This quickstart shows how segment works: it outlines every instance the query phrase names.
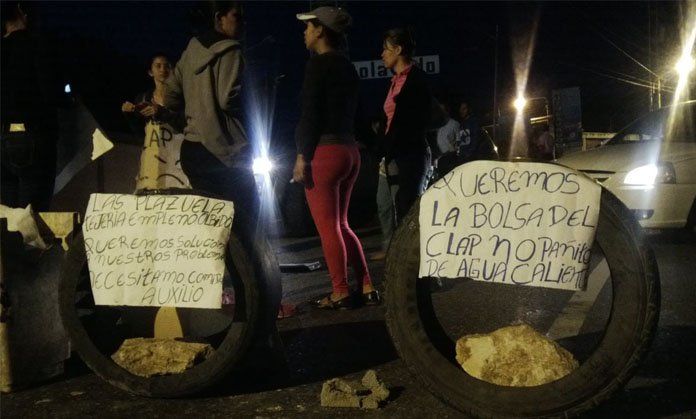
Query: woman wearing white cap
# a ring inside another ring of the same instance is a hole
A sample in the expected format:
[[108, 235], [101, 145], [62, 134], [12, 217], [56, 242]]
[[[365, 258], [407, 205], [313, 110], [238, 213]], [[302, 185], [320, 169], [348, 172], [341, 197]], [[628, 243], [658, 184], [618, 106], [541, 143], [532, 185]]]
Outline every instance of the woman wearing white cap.
[[304, 41], [307, 48], [314, 53], [306, 65], [302, 94], [301, 117], [296, 129], [297, 158], [293, 173], [293, 180], [304, 184], [308, 203], [320, 236], [332, 283], [333, 293], [311, 302], [315, 307], [327, 309], [348, 309], [354, 307], [347, 281], [347, 264], [353, 266], [362, 294], [362, 302], [366, 304], [379, 304], [379, 295], [373, 287], [360, 241], [348, 225], [347, 214], [351, 193], [360, 168], [360, 156], [354, 136], [354, 120], [358, 98], [358, 76], [346, 52], [346, 32], [353, 20], [342, 8], [320, 7], [310, 12], [296, 15], [298, 19], [305, 22]]

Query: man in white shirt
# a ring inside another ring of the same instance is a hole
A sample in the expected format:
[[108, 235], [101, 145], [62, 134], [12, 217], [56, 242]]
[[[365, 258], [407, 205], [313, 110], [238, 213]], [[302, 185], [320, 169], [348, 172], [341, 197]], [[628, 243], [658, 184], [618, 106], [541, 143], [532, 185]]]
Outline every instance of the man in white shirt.
[[452, 118], [449, 106], [441, 104], [443, 111], [447, 114], [448, 118], [447, 123], [437, 130], [436, 138], [437, 152], [437, 159], [434, 160], [434, 165], [436, 169], [438, 177], [441, 177], [456, 167], [456, 157], [457, 146], [460, 141], [460, 123], [456, 120]]

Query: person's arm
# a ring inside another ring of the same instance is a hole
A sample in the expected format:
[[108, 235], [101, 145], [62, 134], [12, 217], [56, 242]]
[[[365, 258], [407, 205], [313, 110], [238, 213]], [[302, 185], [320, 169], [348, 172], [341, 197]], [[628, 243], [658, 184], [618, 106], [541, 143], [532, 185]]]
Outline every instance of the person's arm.
[[295, 136], [297, 149], [297, 153], [304, 155], [306, 161], [311, 160], [318, 142], [321, 132], [321, 116], [323, 100], [323, 70], [318, 60], [311, 58], [306, 67], [304, 80], [302, 88], [301, 103], [301, 112], [300, 119], [297, 126]]
[[385, 146], [386, 138], [386, 124], [387, 118], [386, 114], [382, 111], [379, 115], [378, 120], [375, 127], [375, 139], [376, 145], [375, 150], [377, 158], [381, 159], [385, 157], [385, 152], [386, 144]]
[[[155, 102], [153, 98], [153, 90], [142, 95], [139, 101], [137, 98], [135, 104], [125, 101], [121, 108], [124, 113], [131, 112], [147, 120], [151, 119], [157, 122], [163, 122], [169, 124], [177, 132], [182, 132], [185, 125], [185, 116], [183, 111], [173, 111]], [[165, 96], [167, 86], [165, 84]]]
[[145, 94], [140, 94], [131, 102], [127, 101], [123, 103], [121, 109], [125, 119], [130, 129], [133, 133], [140, 134], [144, 132], [144, 128], [145, 124], [144, 119], [137, 109], [135, 104], [141, 103], [144, 99]]
[[[166, 82], [167, 87], [165, 92], [164, 101], [164, 106], [169, 110], [175, 112], [183, 112], [184, 108], [183, 83], [183, 78], [179, 64], [178, 62], [174, 69], [171, 73]], [[181, 61], [183, 61], [183, 56]]]
[[414, 104], [416, 113], [415, 114], [419, 125], [424, 132], [426, 130], [429, 123], [431, 114], [431, 109], [433, 98], [426, 80], [424, 73], [421, 72], [416, 80], [418, 82], [414, 84]]
[[297, 151], [297, 155], [293, 173], [293, 180], [300, 183], [306, 183], [308, 169], [318, 143], [320, 134], [320, 115], [322, 103], [322, 87], [323, 83], [322, 76], [322, 70], [317, 59], [310, 59], [306, 66], [302, 90], [301, 103], [301, 114], [300, 119], [296, 128], [295, 136]]
[[425, 75], [414, 68], [409, 74], [400, 92], [396, 98], [396, 108], [385, 143], [385, 153], [388, 158], [393, 154], [394, 140], [398, 141], [400, 149], [420, 149], [425, 137], [427, 125], [430, 116], [431, 98]]
[[303, 154], [297, 154], [295, 163], [293, 169], [293, 173], [291, 182], [295, 182], [301, 184], [305, 184], [308, 179], [308, 174], [309, 162], [305, 158]]
[[242, 56], [240, 48], [236, 46], [229, 49], [219, 57], [219, 71], [216, 82], [216, 96], [219, 108], [229, 114], [233, 113], [238, 106], [241, 88], [240, 72]]
[[185, 114], [181, 111], [176, 112], [168, 109], [166, 107], [155, 104], [153, 104], [154, 110], [153, 118], [157, 121], [161, 121], [170, 125], [177, 132], [182, 132], [185, 125]]

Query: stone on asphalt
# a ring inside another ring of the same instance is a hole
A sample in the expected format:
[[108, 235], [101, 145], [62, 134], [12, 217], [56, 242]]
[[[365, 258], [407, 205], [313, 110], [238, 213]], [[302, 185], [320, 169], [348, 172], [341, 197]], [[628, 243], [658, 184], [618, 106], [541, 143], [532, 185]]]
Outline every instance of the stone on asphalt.
[[463, 336], [456, 343], [456, 359], [467, 373], [475, 377], [493, 384], [519, 387], [540, 385], [560, 379], [573, 371], [579, 365], [571, 353], [564, 349], [554, 341], [542, 335], [528, 325], [523, 324], [512, 326], [504, 327], [489, 334], [476, 334]]
[[381, 402], [385, 401], [389, 396], [389, 391], [385, 385], [378, 379], [374, 370], [368, 370], [362, 379], [360, 383], [334, 378], [323, 383], [321, 395], [321, 406], [326, 407], [359, 407], [365, 409], [378, 409]]
[[361, 398], [357, 393], [359, 392], [348, 382], [338, 378], [334, 378], [323, 383], [320, 399], [322, 407], [360, 407]]
[[362, 385], [366, 387], [371, 391], [371, 395], [375, 396], [378, 403], [385, 400], [389, 397], [390, 393], [388, 389], [384, 383], [379, 380], [374, 370], [368, 370], [365, 374], [361, 381]]
[[361, 381], [362, 385], [369, 389], [380, 386], [382, 384], [379, 380], [374, 370], [371, 369], [366, 372]]
[[375, 394], [371, 394], [361, 399], [361, 406], [359, 406], [363, 409], [378, 409], [380, 405], [380, 401], [381, 401]]
[[169, 339], [135, 338], [125, 340], [117, 352], [112, 355], [112, 359], [120, 366], [135, 375], [148, 378], [155, 375], [176, 374], [181, 373], [212, 354], [213, 349], [209, 344], [186, 342]]

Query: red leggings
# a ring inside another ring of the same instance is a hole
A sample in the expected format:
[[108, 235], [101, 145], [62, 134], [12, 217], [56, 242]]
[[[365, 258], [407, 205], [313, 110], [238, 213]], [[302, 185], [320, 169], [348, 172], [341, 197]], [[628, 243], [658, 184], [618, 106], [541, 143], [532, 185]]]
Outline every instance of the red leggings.
[[372, 285], [361, 243], [348, 224], [347, 215], [352, 190], [360, 168], [360, 155], [357, 146], [340, 144], [318, 145], [311, 166], [311, 177], [314, 184], [305, 189], [308, 204], [318, 230], [332, 283], [334, 293], [349, 293], [347, 278], [347, 265], [350, 264], [362, 286]]

